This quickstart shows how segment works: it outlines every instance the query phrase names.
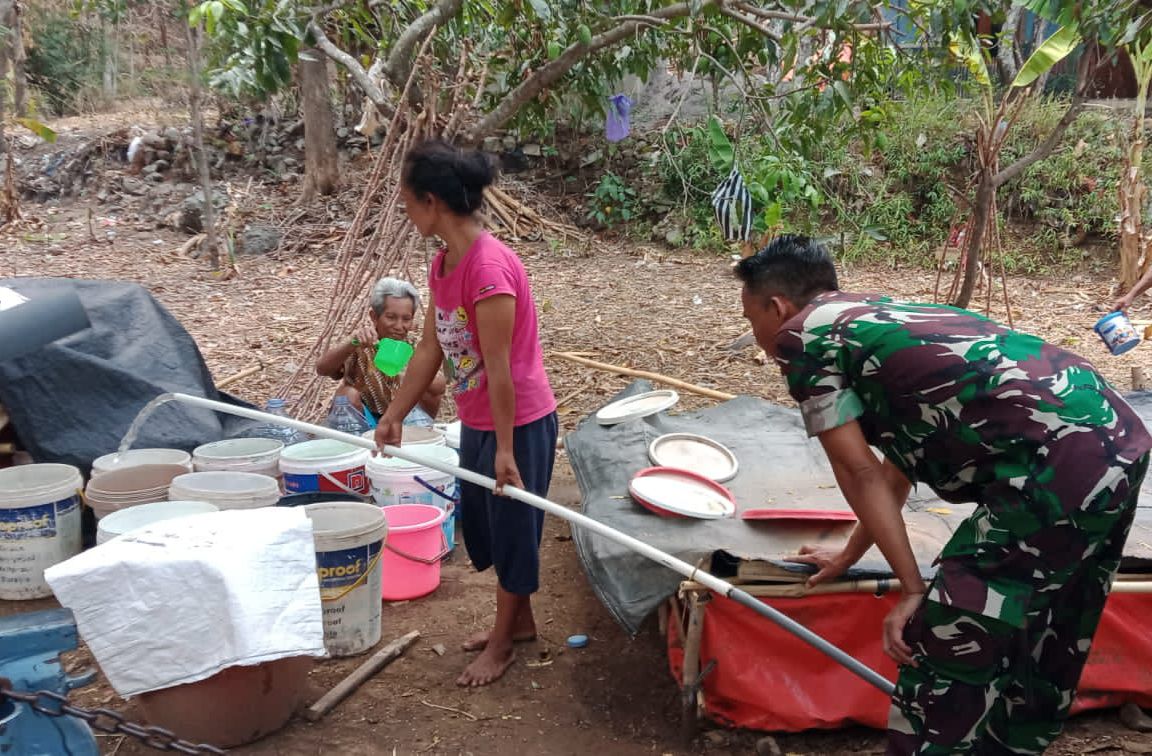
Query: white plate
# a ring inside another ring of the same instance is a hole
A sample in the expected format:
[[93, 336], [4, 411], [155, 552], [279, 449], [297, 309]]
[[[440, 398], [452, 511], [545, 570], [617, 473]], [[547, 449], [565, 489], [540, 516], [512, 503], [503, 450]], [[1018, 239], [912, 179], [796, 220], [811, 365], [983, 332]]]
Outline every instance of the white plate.
[[649, 457], [654, 465], [688, 470], [718, 482], [731, 480], [738, 472], [738, 462], [735, 456], [729, 449], [718, 442], [704, 436], [686, 433], [674, 433], [663, 435], [655, 439], [649, 446]]
[[612, 425], [645, 417], [669, 409], [677, 403], [679, 398], [677, 392], [670, 390], [658, 390], [639, 394], [625, 398], [607, 405], [599, 410], [596, 414], [597, 421], [603, 425]]
[[674, 514], [700, 519], [720, 519], [733, 517], [735, 513], [734, 503], [705, 481], [697, 480], [673, 470], [668, 470], [635, 477], [630, 483], [629, 490], [633, 496], [641, 499], [658, 508]]

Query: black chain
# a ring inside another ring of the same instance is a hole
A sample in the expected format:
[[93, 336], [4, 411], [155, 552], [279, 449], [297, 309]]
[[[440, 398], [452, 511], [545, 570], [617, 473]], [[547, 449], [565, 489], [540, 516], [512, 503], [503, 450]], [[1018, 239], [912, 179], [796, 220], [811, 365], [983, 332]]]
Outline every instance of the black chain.
[[28, 704], [35, 711], [50, 717], [72, 716], [84, 720], [92, 729], [109, 734], [118, 734], [134, 738], [154, 749], [165, 751], [174, 751], [187, 754], [226, 754], [224, 750], [205, 744], [194, 744], [177, 738], [171, 731], [155, 726], [149, 727], [127, 721], [120, 713], [104, 708], [88, 709], [70, 704], [65, 696], [49, 691], [42, 690], [34, 693], [17, 692], [0, 685], [0, 700], [5, 698]]

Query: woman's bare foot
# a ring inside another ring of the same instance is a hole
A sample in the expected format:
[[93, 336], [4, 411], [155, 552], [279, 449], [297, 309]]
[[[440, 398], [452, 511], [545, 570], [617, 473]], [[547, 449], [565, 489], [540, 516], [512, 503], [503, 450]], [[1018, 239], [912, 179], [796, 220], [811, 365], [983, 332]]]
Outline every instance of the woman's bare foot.
[[[487, 647], [490, 635], [490, 631], [481, 631], [468, 638], [462, 645], [463, 650], [469, 652], [482, 651]], [[534, 626], [530, 629], [516, 631], [513, 636], [513, 641], [517, 643], [536, 641], [536, 632]]]
[[486, 647], [480, 655], [470, 663], [456, 681], [458, 686], [469, 687], [481, 687], [492, 683], [502, 677], [512, 664], [515, 658], [514, 651], [510, 648], [503, 650], [493, 647]]

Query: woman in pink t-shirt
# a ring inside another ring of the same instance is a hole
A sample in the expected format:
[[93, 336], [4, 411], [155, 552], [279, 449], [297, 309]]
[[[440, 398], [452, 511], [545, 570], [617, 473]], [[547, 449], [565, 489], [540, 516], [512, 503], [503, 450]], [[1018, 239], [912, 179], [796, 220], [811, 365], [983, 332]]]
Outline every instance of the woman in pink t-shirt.
[[465, 641], [464, 650], [482, 652], [459, 676], [458, 685], [483, 686], [501, 677], [514, 660], [513, 643], [535, 639], [536, 629], [530, 597], [539, 588], [539, 548], [543, 530], [543, 511], [499, 495], [507, 484], [544, 496], [548, 491], [554, 464], [557, 435], [556, 402], [544, 369], [535, 305], [525, 269], [515, 253], [485, 230], [476, 214], [482, 204], [484, 188], [495, 180], [495, 168], [484, 153], [460, 150], [442, 141], [428, 141], [414, 147], [406, 154], [400, 193], [410, 218], [423, 237], [437, 236], [445, 245], [435, 256], [429, 272], [430, 297], [424, 330], [401, 385], [377, 427], [377, 444], [400, 444], [402, 421], [443, 367], [462, 424], [460, 466], [496, 478], [497, 495], [466, 481], [460, 485], [460, 523], [469, 557], [479, 571], [493, 565], [498, 578], [496, 619], [493, 629]]

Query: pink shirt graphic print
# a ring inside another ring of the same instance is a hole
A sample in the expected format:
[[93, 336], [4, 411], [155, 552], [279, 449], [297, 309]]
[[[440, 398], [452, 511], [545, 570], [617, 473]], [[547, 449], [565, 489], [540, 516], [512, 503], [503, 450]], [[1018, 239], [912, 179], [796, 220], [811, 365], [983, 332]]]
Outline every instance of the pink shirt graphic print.
[[480, 430], [494, 430], [494, 424], [487, 389], [487, 377], [476, 325], [476, 303], [493, 296], [506, 295], [515, 298], [515, 321], [510, 352], [510, 368], [515, 390], [516, 410], [514, 424], [520, 426], [544, 417], [556, 409], [555, 399], [544, 368], [534, 301], [525, 269], [514, 252], [486, 231], [476, 241], [453, 272], [443, 275], [444, 250], [433, 258], [429, 281], [435, 307], [436, 334], [445, 358], [445, 375], [456, 402], [460, 419], [465, 425]]

